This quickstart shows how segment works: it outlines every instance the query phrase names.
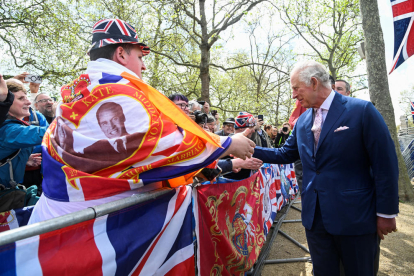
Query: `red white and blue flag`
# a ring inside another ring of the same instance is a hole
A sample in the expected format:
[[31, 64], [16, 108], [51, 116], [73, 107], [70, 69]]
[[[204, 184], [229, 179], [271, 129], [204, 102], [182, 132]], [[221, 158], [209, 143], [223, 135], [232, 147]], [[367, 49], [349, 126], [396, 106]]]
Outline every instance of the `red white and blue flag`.
[[412, 28], [414, 17], [414, 0], [391, 0], [391, 4], [393, 13], [394, 27], [394, 58], [390, 74], [406, 60], [414, 54], [414, 28]]
[[182, 186], [155, 200], [123, 209], [105, 216], [5, 245], [0, 247], [0, 266], [2, 275], [194, 275], [194, 253], [192, 229], [192, 218], [191, 188], [187, 186]]
[[4, 232], [8, 230], [15, 229], [19, 227], [27, 225], [28, 222], [33, 210], [34, 206], [28, 206], [30, 207], [25, 207], [20, 209], [10, 210], [5, 212], [1, 212], [0, 215], [0, 232]]
[[413, 119], [413, 123], [414, 121], [414, 102], [412, 101], [410, 101], [411, 107], [411, 112]]

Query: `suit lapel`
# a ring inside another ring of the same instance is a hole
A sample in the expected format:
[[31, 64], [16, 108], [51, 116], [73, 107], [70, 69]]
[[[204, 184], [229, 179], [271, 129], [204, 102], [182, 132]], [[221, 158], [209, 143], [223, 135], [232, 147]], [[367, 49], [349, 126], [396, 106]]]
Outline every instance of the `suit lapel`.
[[347, 101], [345, 97], [338, 93], [335, 93], [335, 94], [334, 98], [330, 107], [324, 123], [322, 129], [317, 148], [317, 151], [321, 145], [329, 132], [335, 123], [339, 118], [344, 111], [345, 110], [345, 106], [344, 105]]
[[305, 130], [306, 130], [306, 134], [308, 141], [308, 145], [309, 143], [311, 150], [312, 155], [314, 151], [314, 136], [312, 131], [311, 130], [313, 123], [313, 109], [309, 107], [309, 111], [305, 114], [306, 116], [304, 120]]

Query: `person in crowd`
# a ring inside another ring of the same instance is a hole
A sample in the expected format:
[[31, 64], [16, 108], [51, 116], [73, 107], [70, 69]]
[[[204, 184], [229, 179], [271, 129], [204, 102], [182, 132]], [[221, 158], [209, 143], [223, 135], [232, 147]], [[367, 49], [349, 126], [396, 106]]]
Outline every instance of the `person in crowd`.
[[256, 144], [257, 145], [261, 147], [272, 147], [272, 143], [266, 131], [262, 130], [262, 126], [264, 125], [264, 121], [262, 119], [258, 119], [255, 127], [255, 131], [252, 135], [251, 138]]
[[[243, 133], [250, 139], [252, 139], [252, 135], [256, 132], [257, 119], [253, 115], [247, 112], [239, 112], [238, 116], [235, 119], [235, 134]], [[252, 167], [247, 168], [242, 168], [241, 170], [237, 170], [237, 169], [233, 172], [226, 175], [225, 177], [230, 179], [239, 180], [247, 178], [251, 175]], [[253, 166], [258, 165], [263, 163], [254, 159], [251, 161], [254, 162]]]
[[[38, 195], [40, 195], [42, 191], [42, 185], [41, 187], [43, 177], [40, 164], [36, 166], [29, 165], [25, 167], [24, 179], [21, 183], [27, 188], [33, 185], [36, 185], [38, 189]], [[33, 110], [31, 106], [29, 108], [29, 116], [25, 116], [22, 120], [31, 125], [35, 126], [48, 127], [49, 124], [44, 116], [40, 112]], [[7, 85], [11, 91], [22, 91], [27, 94], [27, 92], [22, 82], [15, 78], [11, 78], [6, 81]], [[32, 154], [37, 154], [40, 158], [41, 152], [41, 147], [40, 143], [33, 148]], [[34, 85], [30, 84], [33, 89], [39, 88], [38, 84]]]
[[215, 132], [216, 123], [216, 119], [211, 115], [207, 115], [207, 124], [206, 124], [210, 132], [213, 133]]
[[278, 128], [276, 126], [272, 126], [272, 134], [271, 139], [275, 141], [276, 138], [278, 133]]
[[181, 108], [186, 115], [190, 115], [189, 104], [188, 98], [185, 96], [181, 94], [177, 93], [170, 95], [168, 98]]
[[300, 157], [303, 165], [302, 202], [302, 222], [306, 230], [306, 235], [311, 255], [315, 275], [339, 275], [339, 265], [342, 260], [346, 275], [374, 275], [374, 260], [378, 244], [377, 235], [381, 238], [397, 229], [395, 218], [398, 212], [398, 163], [393, 141], [383, 118], [370, 102], [344, 96], [332, 90], [328, 74], [322, 64], [312, 61], [306, 61], [296, 64], [290, 75], [293, 98], [299, 100], [302, 106], [309, 108], [297, 121], [291, 135], [281, 149], [256, 148], [253, 156], [265, 162], [280, 164], [292, 163]]
[[284, 122], [286, 123], [283, 123], [281, 129], [280, 127], [279, 132], [275, 139], [275, 147], [280, 148], [283, 146], [291, 133], [290, 125], [288, 122]]
[[232, 134], [234, 134], [235, 119], [233, 118], [227, 118], [226, 121], [223, 122], [223, 125], [221, 130], [215, 133], [216, 134], [220, 136], [228, 136]]
[[264, 125], [264, 129], [269, 138], [271, 145], [271, 147], [275, 147], [275, 139], [277, 135], [277, 128], [275, 132], [274, 130], [274, 127], [271, 125]]
[[211, 115], [210, 108], [210, 106], [208, 102], [206, 101], [205, 101], [202, 107], [202, 112], [208, 115]]
[[35, 109], [39, 111], [46, 119], [49, 124], [51, 124], [53, 120], [54, 120], [56, 116], [55, 115], [56, 107], [57, 103], [55, 103], [55, 100], [48, 95], [44, 93], [40, 93], [35, 97], [34, 102]]
[[5, 121], [9, 110], [11, 105], [12, 105], [14, 98], [14, 94], [8, 90], [6, 83], [3, 77], [4, 76], [0, 74], [0, 125]]
[[337, 80], [335, 83], [335, 90], [339, 93], [345, 96], [350, 96], [350, 85], [347, 81], [343, 80]]
[[188, 102], [189, 106], [189, 110], [190, 114], [194, 113], [196, 111], [201, 111], [201, 106], [196, 100], [192, 100]]
[[[13, 103], [10, 107], [8, 115], [6, 119], [0, 126], [0, 158], [2, 165], [0, 168], [0, 184], [3, 189], [7, 189], [16, 188], [17, 185], [22, 182], [25, 174], [25, 169], [26, 165], [31, 166], [39, 166], [41, 162], [40, 154], [32, 154], [33, 147], [37, 145], [41, 144], [43, 136], [48, 128], [46, 127], [32, 126], [22, 120], [23, 118], [30, 115], [29, 110], [31, 103], [26, 94], [24, 87], [15, 82], [8, 82], [7, 89], [14, 94], [14, 99]], [[20, 208], [24, 206], [19, 204], [12, 203], [0, 202], [2, 210], [10, 208]], [[8, 206], [4, 206], [4, 204], [12, 204]]]
[[[215, 160], [231, 154], [242, 159], [250, 158], [254, 150], [254, 143], [241, 134], [230, 137], [221, 137], [207, 133], [201, 129], [189, 118], [180, 112], [179, 107], [167, 99], [159, 92], [148, 87], [142, 79], [142, 73], [146, 68], [142, 57], [150, 53], [150, 48], [138, 40], [139, 35], [131, 25], [121, 19], [104, 19], [97, 22], [93, 27], [92, 43], [89, 53], [91, 60], [88, 64], [87, 71], [75, 80], [83, 85], [75, 85], [75, 81], [63, 87], [61, 91], [64, 101], [57, 109], [57, 120], [62, 120], [61, 128], [68, 130], [64, 135], [72, 134], [74, 148], [82, 148], [101, 139], [109, 140], [101, 130], [96, 118], [96, 110], [108, 102], [119, 103], [122, 107], [126, 118], [125, 125], [128, 133], [126, 139], [136, 133], [145, 133], [145, 141], [137, 147], [133, 154], [115, 165], [100, 158], [90, 158], [79, 156], [73, 151], [63, 149], [61, 140], [50, 134], [60, 130], [55, 124], [46, 135], [45, 150], [45, 169], [67, 170], [69, 174], [45, 175], [43, 183], [43, 193], [29, 220], [30, 224], [133, 195], [147, 189], [158, 188], [161, 182], [194, 175], [199, 170], [209, 165]], [[81, 164], [108, 165], [104, 169], [85, 173]], [[103, 159], [108, 148], [101, 148], [99, 153]], [[77, 185], [88, 187], [88, 191], [75, 188]], [[73, 158], [68, 163], [64, 158], [69, 155]], [[194, 146], [194, 152], [186, 151], [190, 146]], [[87, 175], [78, 181], [77, 175]], [[149, 99], [144, 92], [151, 93]], [[90, 100], [96, 103], [88, 106]], [[191, 157], [197, 153], [197, 160]], [[84, 111], [85, 105], [90, 108]], [[79, 127], [74, 126], [75, 120]], [[102, 185], [107, 185], [105, 190]], [[78, 110], [73, 109], [78, 106]]]

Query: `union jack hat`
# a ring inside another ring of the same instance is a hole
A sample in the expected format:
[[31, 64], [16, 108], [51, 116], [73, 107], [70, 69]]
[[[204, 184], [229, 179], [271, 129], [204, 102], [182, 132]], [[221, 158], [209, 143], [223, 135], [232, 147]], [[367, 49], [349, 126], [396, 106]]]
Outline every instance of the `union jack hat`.
[[247, 112], [240, 112], [236, 118], [235, 119], [235, 127], [236, 129], [240, 128], [244, 128], [254, 126], [256, 125], [256, 120], [253, 115]]
[[99, 21], [94, 24], [93, 29], [92, 45], [88, 51], [88, 55], [91, 50], [101, 48], [111, 44], [125, 43], [138, 44], [141, 48], [144, 57], [150, 53], [150, 49], [145, 43], [139, 42], [137, 33], [135, 29], [131, 25], [124, 21], [119, 19], [104, 19]]

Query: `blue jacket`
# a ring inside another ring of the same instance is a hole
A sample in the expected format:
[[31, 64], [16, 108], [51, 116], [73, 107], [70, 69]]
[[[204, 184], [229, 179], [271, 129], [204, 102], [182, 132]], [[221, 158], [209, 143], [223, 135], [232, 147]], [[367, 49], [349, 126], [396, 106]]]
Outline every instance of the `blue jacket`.
[[[2, 160], [20, 149], [21, 149], [20, 153], [12, 160], [13, 173], [14, 179], [17, 183], [22, 183], [24, 176], [26, 163], [28, 160], [34, 146], [41, 144], [44, 135], [48, 127], [28, 126], [15, 119], [7, 119], [0, 127], [0, 160]], [[10, 181], [9, 164], [0, 167], [0, 184], [10, 187]]]
[[[316, 151], [314, 149], [314, 136], [311, 130], [313, 123], [313, 108], [309, 109], [300, 116], [290, 136], [282, 148], [278, 149], [256, 148], [253, 156], [269, 163], [285, 164], [294, 162], [300, 157], [303, 165], [302, 210], [302, 222], [306, 229], [311, 229], [314, 218], [316, 204], [318, 200], [325, 229], [332, 235], [359, 235], [376, 233], [376, 213], [392, 215], [398, 213], [398, 163], [394, 144], [387, 127], [381, 115], [370, 102], [344, 96], [336, 93], [323, 125]], [[349, 128], [339, 131], [335, 131], [341, 126]]]
[[[31, 107], [30, 110], [29, 125], [35, 125], [43, 127], [44, 126], [48, 127], [49, 125], [44, 115], [37, 111], [34, 111]], [[41, 153], [42, 151], [41, 145], [38, 145], [33, 148], [33, 152], [31, 153]], [[35, 112], [37, 116], [37, 122], [33, 113], [34, 112]], [[34, 123], [35, 122], [37, 123]]]

